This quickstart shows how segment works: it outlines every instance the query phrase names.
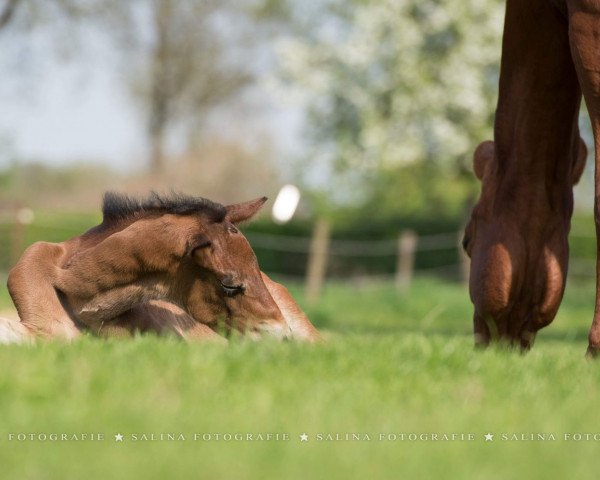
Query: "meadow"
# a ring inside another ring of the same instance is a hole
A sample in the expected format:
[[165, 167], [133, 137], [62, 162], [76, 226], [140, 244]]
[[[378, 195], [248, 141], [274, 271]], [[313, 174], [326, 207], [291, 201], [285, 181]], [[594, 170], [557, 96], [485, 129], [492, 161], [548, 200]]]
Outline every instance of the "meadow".
[[[187, 344], [169, 338], [140, 337], [130, 341], [110, 341], [88, 338], [69, 345], [55, 343], [0, 346], [0, 477], [35, 479], [74, 478], [287, 478], [460, 478], [482, 479], [593, 478], [599, 466], [600, 430], [600, 369], [598, 363], [585, 361], [586, 334], [593, 310], [593, 286], [570, 282], [562, 308], [553, 325], [540, 334], [533, 350], [526, 355], [500, 348], [474, 352], [470, 331], [471, 306], [464, 286], [421, 277], [405, 295], [399, 295], [390, 284], [329, 284], [317, 306], [306, 307], [300, 285], [290, 288], [328, 340], [324, 345], [236, 341], [227, 346]], [[3, 290], [0, 301], [5, 308], [8, 300]], [[103, 435], [103, 439], [89, 440], [91, 434]]]

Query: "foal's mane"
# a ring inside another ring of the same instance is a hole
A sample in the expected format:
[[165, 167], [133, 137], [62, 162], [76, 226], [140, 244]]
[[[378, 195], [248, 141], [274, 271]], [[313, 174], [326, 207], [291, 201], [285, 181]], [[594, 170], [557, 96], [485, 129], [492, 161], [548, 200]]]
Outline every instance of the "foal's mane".
[[135, 198], [113, 191], [109, 191], [104, 194], [102, 207], [103, 219], [103, 224], [111, 224], [116, 222], [130, 219], [140, 216], [159, 214], [189, 215], [200, 214], [206, 215], [210, 221], [217, 222], [223, 221], [226, 215], [226, 209], [223, 205], [201, 197], [196, 197], [174, 192], [167, 196], [153, 191], [145, 198]]

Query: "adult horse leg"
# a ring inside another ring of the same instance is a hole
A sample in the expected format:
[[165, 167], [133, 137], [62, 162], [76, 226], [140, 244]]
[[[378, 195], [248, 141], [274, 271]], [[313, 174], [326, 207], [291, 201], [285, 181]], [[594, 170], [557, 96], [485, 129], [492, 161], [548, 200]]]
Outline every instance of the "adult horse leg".
[[500, 74], [498, 103], [494, 128], [494, 142], [484, 142], [474, 154], [474, 171], [482, 183], [481, 194], [465, 233], [465, 247], [471, 258], [470, 293], [474, 308], [474, 324], [475, 344], [484, 346], [494, 340], [505, 341], [526, 349], [531, 346], [534, 333], [552, 321], [562, 300], [568, 264], [568, 235], [572, 210], [572, 187], [575, 180], [574, 167], [579, 141], [577, 122], [581, 97], [577, 76], [571, 57], [567, 18], [548, 0], [507, 0]]
[[[569, 0], [569, 31], [572, 55], [593, 127], [595, 150], [595, 197], [594, 210], [597, 238], [600, 239], [600, 2], [593, 0]], [[600, 243], [597, 242], [596, 287], [596, 297], [594, 318], [589, 334], [589, 340], [588, 355], [595, 356], [600, 352]]]

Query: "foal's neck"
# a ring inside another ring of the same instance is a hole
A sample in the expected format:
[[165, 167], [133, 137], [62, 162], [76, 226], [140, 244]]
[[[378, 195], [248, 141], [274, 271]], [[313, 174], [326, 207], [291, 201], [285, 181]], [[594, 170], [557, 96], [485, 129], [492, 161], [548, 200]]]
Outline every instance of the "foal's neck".
[[180, 299], [175, 297], [170, 286], [180, 267], [186, 248], [185, 234], [180, 233], [186, 229], [186, 222], [174, 216], [165, 215], [159, 218], [140, 220], [95, 242], [89, 238], [81, 241], [79, 250], [74, 245], [74, 253], [59, 272], [59, 288], [67, 298], [77, 315], [104, 317], [113, 316], [147, 301], [164, 299], [178, 303]]

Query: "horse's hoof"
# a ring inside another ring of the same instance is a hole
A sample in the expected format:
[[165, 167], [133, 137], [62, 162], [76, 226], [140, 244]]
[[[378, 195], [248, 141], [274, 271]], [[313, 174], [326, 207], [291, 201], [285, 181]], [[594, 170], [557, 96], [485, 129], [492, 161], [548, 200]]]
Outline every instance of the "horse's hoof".
[[586, 354], [586, 358], [589, 359], [595, 359], [599, 357], [600, 355], [600, 347], [589, 345]]

